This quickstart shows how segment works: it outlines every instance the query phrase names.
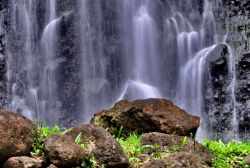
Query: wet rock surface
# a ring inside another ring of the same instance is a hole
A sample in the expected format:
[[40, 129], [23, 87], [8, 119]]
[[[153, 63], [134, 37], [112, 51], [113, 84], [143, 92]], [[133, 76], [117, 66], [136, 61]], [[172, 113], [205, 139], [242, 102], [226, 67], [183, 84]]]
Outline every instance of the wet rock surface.
[[126, 100], [121, 101], [115, 104], [113, 108], [106, 110], [100, 112], [95, 115], [91, 122], [109, 129], [109, 131], [114, 133], [119, 130], [114, 128], [118, 128], [123, 127], [124, 134], [130, 132], [137, 131], [140, 133], [155, 132], [159, 132], [171, 134], [186, 135], [195, 134], [198, 127], [199, 127], [200, 121], [199, 117], [192, 116], [187, 113], [183, 110], [176, 106], [170, 101], [162, 99], [146, 99], [144, 100], [138, 100], [130, 102]]
[[209, 165], [213, 164], [212, 163], [212, 160], [214, 157], [212, 153], [206, 148], [201, 144], [191, 138], [182, 136], [174, 135], [159, 133], [153, 132], [155, 133], [151, 133], [143, 134], [141, 143], [144, 145], [156, 145], [154, 144], [160, 145], [156, 148], [150, 148], [152, 149], [146, 152], [149, 154], [155, 152], [162, 152], [166, 151], [179, 152], [187, 152], [192, 153], [198, 157], [204, 162]]
[[37, 157], [36, 159], [25, 156], [20, 156], [22, 157], [13, 157], [7, 160], [4, 164], [2, 168], [42, 168], [44, 167], [43, 162], [43, 160], [39, 160]]
[[229, 70], [229, 60], [230, 58], [228, 46], [223, 44], [219, 44], [210, 54], [207, 60], [207, 64], [209, 71], [206, 75], [205, 93], [205, 109], [204, 118], [208, 119], [206, 123], [207, 130], [213, 134], [212, 132], [224, 132], [227, 130], [233, 128], [229, 128], [231, 125], [231, 120], [233, 113], [228, 109], [226, 113], [226, 106], [230, 106], [231, 98], [231, 91], [232, 90], [228, 89], [231, 83], [231, 78]]
[[250, 53], [246, 53], [248, 54], [244, 54], [239, 62], [237, 69], [238, 69], [237, 74], [237, 85], [235, 89], [236, 93], [236, 97], [238, 112], [239, 127], [238, 128], [240, 133], [245, 134], [248, 132], [250, 132], [250, 115], [249, 117], [250, 111]]
[[47, 138], [45, 142], [45, 151], [51, 163], [58, 167], [72, 167], [81, 165], [81, 164], [86, 158], [87, 157], [85, 152], [84, 151], [80, 146], [81, 145], [76, 144], [71, 138], [66, 135], [52, 135]]
[[7, 105], [8, 101], [7, 95], [6, 78], [6, 70], [7, 72], [6, 65], [6, 49], [7, 37], [6, 33], [8, 26], [7, 12], [8, 10], [8, 1], [6, 0], [2, 0], [0, 3], [0, 16], [1, 14], [0, 21], [0, 108], [2, 108]]
[[0, 165], [2, 165], [8, 158], [18, 156], [24, 156], [28, 154], [29, 154], [34, 136], [34, 126], [32, 122], [26, 118], [18, 114], [4, 110], [0, 110], [0, 161]]
[[164, 159], [151, 158], [145, 161], [140, 167], [141, 168], [169, 168], [167, 167], [176, 168], [209, 168], [209, 166], [198, 157], [195, 155], [191, 153], [185, 152], [179, 152], [181, 153], [176, 153], [170, 154], [170, 155], [163, 158]]
[[114, 168], [118, 167], [121, 168], [125, 168], [129, 167], [129, 161], [123, 150], [116, 140], [112, 137], [110, 133], [105, 130], [104, 128], [90, 124], [85, 124], [87, 125], [80, 125], [73, 128], [74, 129], [65, 134], [68, 135], [73, 141], [80, 133], [81, 135], [81, 144], [87, 144], [87, 147], [88, 146], [86, 150], [90, 153], [92, 153], [97, 160], [98, 161], [98, 165], [105, 165], [105, 167], [110, 168]]
[[[250, 2], [247, 0], [229, 0], [231, 1], [223, 0], [221, 1], [213, 0], [213, 9], [215, 17], [217, 24], [217, 28], [218, 34], [222, 36], [220, 40], [225, 42], [230, 46], [233, 53], [232, 60], [233, 58], [233, 67], [235, 64], [235, 78], [236, 78], [234, 90], [235, 98], [237, 100], [231, 100], [231, 102], [226, 101], [224, 108], [217, 110], [216, 109], [217, 104], [210, 108], [215, 108], [215, 110], [205, 110], [211, 114], [208, 116], [210, 125], [205, 126], [211, 131], [211, 137], [214, 138], [228, 140], [235, 138], [235, 134], [238, 134], [238, 138], [245, 140], [249, 139], [249, 134], [247, 134], [249, 127], [245, 124], [248, 122], [249, 124], [249, 117], [246, 115], [249, 114], [249, 110], [247, 108], [247, 101], [243, 100], [247, 97], [245, 93], [248, 93], [246, 78], [246, 74], [250, 71], [245, 68], [241, 69], [243, 58], [246, 54], [250, 52], [250, 19], [249, 15], [250, 11]], [[230, 124], [223, 124], [226, 123], [234, 122], [229, 118], [233, 118], [233, 112], [235, 112], [236, 116], [237, 123], [232, 124], [235, 126], [227, 126]], [[228, 74], [224, 75], [221, 73], [223, 79], [229, 78], [228, 79], [232, 80], [232, 76]], [[228, 90], [232, 89], [231, 88], [230, 84], [221, 82], [225, 86], [222, 86]], [[224, 97], [223, 91], [218, 97], [222, 99], [226, 99]], [[231, 94], [227, 99], [233, 99]], [[223, 116], [221, 120], [217, 118]], [[221, 101], [221, 105], [225, 102]], [[228, 65], [230, 62], [228, 59]], [[214, 77], [211, 75], [212, 79]], [[214, 120], [214, 115], [216, 117]]]

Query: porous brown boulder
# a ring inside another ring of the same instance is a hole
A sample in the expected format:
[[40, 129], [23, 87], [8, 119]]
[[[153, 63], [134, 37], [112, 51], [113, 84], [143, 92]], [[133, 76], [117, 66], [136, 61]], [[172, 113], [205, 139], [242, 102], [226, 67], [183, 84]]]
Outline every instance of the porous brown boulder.
[[19, 157], [13, 157], [8, 159], [4, 164], [2, 168], [42, 168], [43, 166], [43, 160], [41, 160], [37, 158], [35, 159], [36, 158], [31, 158], [26, 156], [23, 156]]
[[150, 158], [144, 161], [144, 162], [140, 164], [139, 168], [166, 168], [166, 164], [164, 160], [162, 159], [152, 158]]
[[167, 167], [176, 168], [209, 168], [209, 166], [202, 160], [198, 156], [193, 154], [194, 153], [186, 152], [177, 152], [179, 153], [175, 153], [171, 154], [164, 159], [167, 166]]
[[0, 162], [0, 166], [8, 159], [11, 157], [20, 156], [24, 156], [28, 154], [29, 154], [34, 136], [34, 129], [35, 127], [32, 122], [28, 119], [16, 113], [1, 109], [0, 110]]
[[198, 157], [197, 156], [192, 154], [193, 153], [185, 152], [180, 152], [176, 153], [173, 153], [168, 155], [161, 159], [157, 158], [150, 158], [144, 161], [139, 167], [142, 168], [209, 168], [209, 166]]
[[127, 100], [123, 100], [117, 103], [116, 103], [114, 107], [108, 110], [104, 110], [98, 113], [92, 118], [91, 122], [102, 127], [106, 128], [113, 134], [117, 133], [120, 127], [123, 127], [123, 133], [126, 134], [136, 131], [139, 133], [160, 132], [169, 134], [186, 135], [195, 134], [199, 126], [200, 122], [200, 118], [195, 116], [190, 115], [183, 110], [176, 106], [170, 101], [163, 99], [147, 99], [143, 100], [137, 100], [131, 102]]
[[71, 138], [66, 135], [50, 135], [45, 141], [45, 152], [48, 157], [50, 162], [54, 164], [55, 166], [60, 167], [72, 167], [81, 165], [81, 163], [85, 160], [87, 156], [83, 149], [82, 149], [80, 145], [76, 144]]
[[207, 164], [210, 165], [212, 164], [212, 160], [214, 157], [212, 153], [205, 147], [201, 144], [195, 141], [194, 139], [187, 137], [175, 135], [152, 132], [154, 133], [149, 133], [142, 135], [141, 142], [143, 145], [156, 146], [151, 148], [147, 151], [149, 155], [150, 154], [154, 152], [162, 152], [166, 151], [173, 152], [187, 152], [197, 156], [201, 160]]
[[117, 141], [112, 137], [110, 133], [103, 128], [102, 127], [91, 124], [88, 124], [84, 125], [80, 125], [75, 127], [70, 131], [65, 134], [73, 139], [74, 140], [79, 135], [81, 135], [81, 144], [86, 144], [86, 149], [85, 149], [89, 154], [93, 154], [98, 163], [98, 165], [102, 166], [103, 165], [107, 168], [125, 168], [129, 167], [129, 161], [123, 150]]

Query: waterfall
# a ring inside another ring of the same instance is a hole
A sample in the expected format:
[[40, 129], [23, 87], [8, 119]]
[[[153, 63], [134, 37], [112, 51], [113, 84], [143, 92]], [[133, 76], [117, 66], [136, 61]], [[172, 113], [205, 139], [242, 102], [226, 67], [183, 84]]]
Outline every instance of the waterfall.
[[236, 110], [236, 70], [234, 58], [234, 50], [224, 41], [220, 39], [222, 35], [217, 30], [217, 25], [213, 10], [212, 2], [208, 0], [117, 0], [88, 0], [66, 1], [46, 0], [42, 1], [32, 0], [12, 0], [10, 4], [9, 14], [10, 18], [10, 29], [7, 33], [7, 82], [10, 101], [8, 108], [24, 115], [32, 119], [40, 119], [49, 125], [56, 123], [67, 126], [84, 122], [88, 122], [95, 112], [110, 107], [119, 100], [124, 99], [164, 98], [169, 99], [192, 115], [201, 116], [201, 126], [197, 134], [197, 139], [201, 140], [210, 136], [210, 131], [208, 127], [216, 118], [206, 105], [206, 89], [210, 90], [211, 96], [208, 98], [213, 99], [213, 89], [207, 76], [210, 70], [211, 56], [219, 45], [224, 44], [229, 52], [227, 63], [230, 83], [229, 89], [230, 104], [228, 100], [220, 110], [234, 109], [231, 114], [230, 123], [227, 128], [237, 136], [239, 129], [239, 117]]
[[232, 107], [231, 108], [233, 115], [232, 119], [231, 124], [233, 128], [231, 133], [233, 136], [232, 138], [235, 140], [239, 140], [239, 134], [238, 130], [239, 124], [237, 119], [236, 104], [235, 88], [236, 86], [236, 73], [235, 64], [234, 55], [235, 55], [233, 50], [231, 46], [226, 43], [226, 40], [224, 40], [224, 43], [227, 47], [229, 52], [229, 56], [228, 60], [229, 64], [228, 68], [230, 81], [231, 81], [229, 86], [230, 90], [231, 100]]
[[[44, 55], [41, 59], [39, 54], [37, 52], [37, 33], [38, 29], [37, 24], [37, 18], [34, 14], [37, 9], [33, 7], [36, 6], [36, 2], [32, 0], [20, 0], [11, 3], [14, 3], [11, 5], [13, 14], [10, 15], [14, 18], [11, 18], [12, 24], [11, 34], [16, 41], [13, 41], [14, 46], [9, 46], [8, 69], [8, 80], [11, 85], [9, 86], [13, 96], [10, 106], [10, 108], [23, 114], [32, 119], [40, 119], [47, 120], [52, 119], [54, 115], [52, 111], [54, 110], [48, 108], [48, 106], [52, 106], [52, 102], [56, 99], [56, 94], [55, 96], [56, 88], [55, 73], [56, 65], [60, 63], [63, 60], [55, 60], [55, 52], [56, 26], [59, 19], [56, 19], [55, 8], [55, 1], [53, 0], [49, 1], [48, 8], [48, 23], [42, 34], [41, 41]], [[19, 60], [17, 63], [15, 59]], [[13, 68], [14, 65], [16, 69]], [[16, 50], [18, 51], [11, 51]]]
[[[119, 100], [126, 98], [131, 100], [146, 98], [160, 98], [161, 95], [157, 88], [153, 86], [157, 80], [158, 70], [154, 67], [157, 67], [158, 59], [157, 49], [156, 36], [155, 24], [153, 18], [149, 14], [147, 7], [147, 0], [139, 6], [133, 18], [132, 23], [134, 51], [133, 55], [134, 57], [134, 64], [132, 74], [132, 78], [127, 80], [121, 95], [118, 99]], [[128, 50], [125, 52], [131, 54]]]
[[[55, 114], [56, 110], [58, 110], [54, 107], [54, 102], [58, 99], [57, 92], [57, 84], [56, 77], [57, 79], [56, 69], [58, 65], [64, 61], [64, 60], [60, 58], [56, 58], [56, 54], [55, 52], [56, 50], [57, 26], [60, 19], [55, 19], [55, 16], [50, 16], [50, 21], [46, 27], [43, 33], [42, 38], [42, 46], [44, 49], [44, 58], [43, 58], [45, 62], [44, 68], [42, 72], [40, 91], [41, 93], [41, 104], [38, 104], [38, 108], [39, 112], [41, 118], [45, 118], [45, 116], [49, 116], [49, 118], [53, 118], [53, 114]], [[44, 111], [54, 111], [54, 113], [50, 113], [45, 114]], [[50, 10], [53, 11], [54, 9]], [[50, 13], [53, 14], [53, 12]]]
[[167, 20], [168, 24], [173, 24], [177, 31], [178, 60], [179, 74], [178, 80], [177, 99], [177, 104], [186, 110], [195, 115], [201, 116], [202, 111], [203, 89], [203, 79], [205, 66], [204, 62], [206, 57], [209, 53], [216, 46], [209, 47], [205, 47], [207, 46], [206, 42], [207, 38], [205, 38], [206, 34], [211, 36], [215, 33], [207, 34], [208, 32], [204, 29], [210, 29], [211, 24], [214, 30], [214, 26], [215, 24], [213, 16], [211, 13], [211, 8], [209, 8], [209, 4], [206, 0], [204, 4], [203, 19], [201, 30], [195, 31], [191, 24], [179, 13], [175, 14], [175, 17], [171, 17], [170, 20]]
[[[11, 8], [11, 16], [12, 26], [10, 31], [12, 36], [11, 38], [17, 40], [12, 42], [8, 52], [9, 56], [8, 55], [7, 66], [8, 70], [7, 71], [8, 85], [10, 91], [13, 95], [11, 103], [10, 108], [23, 114], [30, 118], [33, 118], [34, 105], [35, 103], [32, 94], [31, 90], [26, 90], [27, 88], [31, 88], [35, 85], [34, 80], [34, 67], [36, 63], [36, 59], [34, 56], [34, 44], [33, 44], [35, 37], [37, 28], [35, 23], [36, 21], [36, 17], [32, 15], [34, 11], [33, 6], [35, 2], [31, 0], [20, 0], [18, 1], [12, 1]], [[27, 80], [25, 82], [22, 78], [26, 76]], [[24, 66], [26, 68], [20, 68]]]

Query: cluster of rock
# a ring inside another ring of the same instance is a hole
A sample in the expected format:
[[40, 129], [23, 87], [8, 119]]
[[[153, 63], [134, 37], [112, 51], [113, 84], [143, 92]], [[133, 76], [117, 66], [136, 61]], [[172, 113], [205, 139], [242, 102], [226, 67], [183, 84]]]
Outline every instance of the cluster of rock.
[[[130, 102], [126, 100], [118, 102], [114, 107], [109, 110], [105, 110], [97, 113], [91, 121], [92, 123], [77, 126], [63, 134], [57, 135], [51, 135], [46, 138], [44, 156], [37, 158], [30, 155], [35, 126], [32, 122], [24, 117], [12, 112], [0, 110], [0, 164], [5, 168], [53, 168], [57, 167], [61, 168], [80, 167], [91, 155], [95, 158], [100, 168], [104, 166], [107, 168], [127, 168], [131, 167], [129, 159], [118, 142], [112, 137], [111, 133], [115, 133], [122, 125], [125, 137], [130, 132], [136, 131], [139, 133], [143, 133], [141, 143], [144, 145], [152, 146], [156, 144], [160, 147], [156, 148], [150, 148], [140, 156], [141, 163], [137, 167], [144, 168], [175, 167], [182, 167], [205, 168], [210, 166], [213, 158], [213, 156], [211, 152], [193, 139], [184, 137], [191, 134], [194, 135], [199, 125], [199, 117], [192, 116], [176, 106], [172, 102], [162, 99], [147, 99]], [[172, 147], [183, 145], [179, 150], [168, 153], [162, 158], [154, 158], [151, 154], [155, 152], [162, 152], [174, 148]], [[74, 142], [80, 134], [80, 138], [78, 143]], [[187, 139], [184, 146], [183, 139]], [[86, 148], [81, 146], [87, 144]]]

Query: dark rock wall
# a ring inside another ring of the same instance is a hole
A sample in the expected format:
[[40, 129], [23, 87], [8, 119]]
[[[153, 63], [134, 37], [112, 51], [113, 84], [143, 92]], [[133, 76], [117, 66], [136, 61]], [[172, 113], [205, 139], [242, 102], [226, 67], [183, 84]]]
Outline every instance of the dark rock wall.
[[[229, 57], [227, 55], [227, 62], [221, 60], [218, 64], [210, 63], [210, 71], [209, 71], [207, 87], [206, 94], [205, 99], [206, 105], [206, 114], [209, 121], [207, 126], [212, 134], [211, 136], [219, 139], [221, 138], [227, 140], [235, 137], [237, 130], [240, 139], [245, 139], [249, 138], [250, 124], [250, 107], [249, 103], [250, 99], [250, 87], [249, 83], [250, 75], [249, 67], [250, 37], [250, 20], [249, 16], [250, 10], [250, 2], [246, 0], [229, 0], [231, 1], [224, 0], [222, 1], [213, 1], [215, 17], [217, 21], [217, 30], [222, 39], [226, 36], [226, 43], [229, 44], [232, 50], [235, 68], [235, 73], [236, 77], [235, 84], [235, 103], [232, 99], [232, 93], [229, 93], [233, 76], [230, 76]], [[233, 112], [235, 109], [237, 122], [234, 126], [233, 124]], [[225, 52], [221, 52], [221, 58], [217, 60], [223, 59]], [[234, 102], [235, 107], [232, 106]]]
[[242, 56], [237, 66], [237, 80], [236, 93], [237, 108], [238, 110], [239, 128], [238, 128], [240, 133], [242, 133], [246, 134], [250, 132], [250, 53], [247, 53]]
[[[205, 112], [203, 118], [207, 119], [206, 122], [206, 126], [209, 131], [210, 135], [208, 136], [220, 136], [220, 138], [224, 137], [228, 130], [232, 129], [231, 126], [232, 114], [226, 106], [230, 106], [230, 101], [231, 93], [228, 89], [231, 80], [229, 75], [228, 68], [228, 63], [227, 59], [229, 56], [227, 46], [223, 45], [218, 45], [212, 54], [211, 52], [207, 61], [207, 66], [210, 70], [206, 73], [205, 94]], [[226, 133], [223, 135], [216, 135], [220, 133]]]
[[5, 55], [6, 49], [6, 45], [7, 41], [6, 37], [6, 33], [8, 26], [8, 18], [5, 16], [7, 16], [8, 6], [8, 0], [1, 0], [0, 3], [0, 107], [4, 107], [7, 104], [8, 100], [7, 96], [6, 77], [6, 53]]

